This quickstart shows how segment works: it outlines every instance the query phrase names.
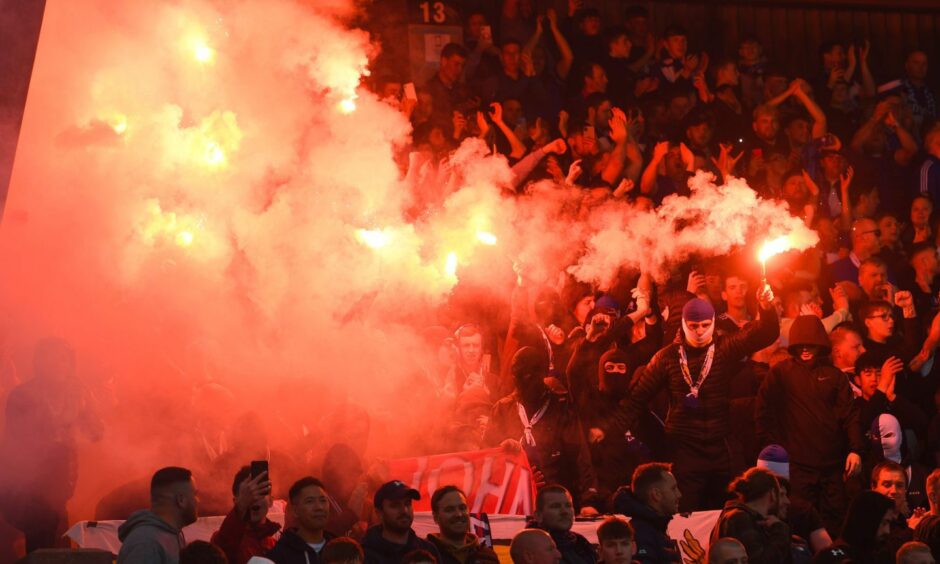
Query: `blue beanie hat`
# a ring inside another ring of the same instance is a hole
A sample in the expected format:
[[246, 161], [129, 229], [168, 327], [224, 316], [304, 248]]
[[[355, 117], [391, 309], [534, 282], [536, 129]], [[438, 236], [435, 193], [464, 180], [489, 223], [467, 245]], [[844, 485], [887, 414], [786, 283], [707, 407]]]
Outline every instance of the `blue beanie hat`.
[[713, 307], [708, 301], [698, 298], [694, 298], [685, 304], [682, 311], [682, 316], [683, 320], [691, 322], [699, 322], [713, 319], [715, 316], [715, 311]]
[[760, 452], [757, 462], [757, 467], [766, 469], [781, 478], [789, 479], [790, 475], [789, 462], [789, 457], [787, 452], [781, 445], [775, 444], [771, 444], [766, 447]]
[[601, 309], [609, 309], [616, 310], [618, 313], [621, 309], [619, 304], [613, 297], [608, 294], [604, 294], [596, 300], [595, 307]]

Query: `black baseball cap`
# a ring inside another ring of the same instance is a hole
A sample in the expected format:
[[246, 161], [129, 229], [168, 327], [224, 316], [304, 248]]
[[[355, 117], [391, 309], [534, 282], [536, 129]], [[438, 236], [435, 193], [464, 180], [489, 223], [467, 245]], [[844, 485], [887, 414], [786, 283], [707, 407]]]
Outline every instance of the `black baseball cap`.
[[395, 500], [409, 497], [413, 500], [420, 500], [421, 496], [418, 490], [411, 488], [404, 483], [398, 480], [394, 480], [383, 484], [376, 492], [374, 496], [374, 505], [376, 509], [381, 509], [384, 500]]

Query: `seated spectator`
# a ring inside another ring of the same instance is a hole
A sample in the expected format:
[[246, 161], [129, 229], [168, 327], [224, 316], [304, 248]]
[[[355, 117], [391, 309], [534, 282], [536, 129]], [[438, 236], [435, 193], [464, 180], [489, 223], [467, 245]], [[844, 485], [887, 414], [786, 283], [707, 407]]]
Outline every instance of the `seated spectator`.
[[379, 524], [370, 527], [363, 538], [362, 543], [366, 556], [366, 564], [403, 564], [405, 555], [416, 550], [425, 550], [433, 555], [436, 563], [440, 561], [440, 555], [435, 545], [418, 537], [412, 528], [414, 513], [412, 502], [421, 498], [419, 492], [400, 481], [392, 481], [384, 484], [375, 492], [374, 505], [380, 520]]
[[274, 547], [265, 556], [278, 564], [318, 564], [324, 546], [336, 536], [325, 530], [330, 511], [330, 501], [324, 485], [320, 480], [309, 476], [300, 479], [291, 486], [288, 496], [288, 511], [295, 526], [284, 530]]
[[420, 549], [416, 549], [409, 552], [402, 557], [401, 562], [403, 564], [438, 564], [437, 558], [427, 550]]
[[681, 494], [669, 465], [656, 462], [640, 465], [634, 472], [630, 487], [623, 487], [614, 495], [613, 506], [615, 513], [628, 516], [635, 531], [636, 550], [635, 559], [642, 564], [681, 563], [682, 557], [674, 542], [668, 535], [667, 530], [669, 523], [678, 511]]
[[923, 543], [914, 541], [910, 541], [901, 546], [896, 555], [896, 564], [935, 564], [935, 560], [929, 546]]
[[790, 483], [790, 466], [788, 453], [781, 445], [769, 445], [763, 449], [758, 457], [756, 467], [766, 469], [775, 475], [781, 488], [785, 492], [790, 503], [785, 512], [781, 517], [789, 526], [792, 534], [803, 542], [808, 542], [812, 554], [832, 545], [832, 541], [819, 513], [811, 503], [793, 495]]
[[200, 540], [197, 540], [190, 543], [180, 551], [179, 560], [179, 564], [229, 564], [234, 561], [227, 559], [225, 554], [220, 547], [208, 542]]
[[439, 488], [432, 494], [431, 500], [432, 516], [439, 529], [439, 533], [428, 533], [427, 540], [437, 548], [441, 558], [438, 564], [498, 564], [499, 560], [492, 548], [488, 547], [475, 535], [471, 531], [470, 515], [465, 494], [458, 487], [450, 485]]
[[729, 537], [718, 539], [710, 544], [708, 549], [706, 564], [748, 564], [748, 556], [745, 547], [739, 540]]
[[524, 529], [516, 534], [511, 542], [509, 551], [513, 564], [557, 564], [561, 562], [562, 556], [551, 536], [545, 531], [537, 529]]
[[929, 512], [925, 514], [912, 516], [907, 523], [914, 528], [913, 540], [925, 543], [929, 546], [934, 557], [940, 553], [940, 469], [936, 469], [926, 478], [926, 495], [929, 505]]
[[759, 468], [752, 468], [734, 480], [728, 490], [737, 498], [726, 503], [711, 534], [711, 543], [726, 537], [736, 538], [745, 546], [749, 563], [774, 563], [789, 562], [791, 557], [791, 543], [789, 526], [779, 517], [785, 514], [789, 501], [774, 475], [770, 471]]
[[252, 478], [250, 466], [243, 466], [234, 477], [232, 489], [235, 506], [226, 516], [219, 529], [212, 534], [211, 542], [221, 548], [231, 564], [244, 564], [253, 556], [263, 555], [274, 547], [277, 534], [281, 528], [280, 524], [267, 520], [267, 514], [271, 504], [271, 483], [266, 472]]
[[562, 561], [566, 564], [594, 564], [596, 560], [596, 553], [590, 542], [583, 536], [570, 530], [574, 523], [574, 508], [571, 495], [564, 487], [557, 485], [549, 485], [539, 489], [536, 498], [536, 506], [534, 518], [528, 527], [543, 529], [550, 534], [562, 556]]
[[891, 524], [897, 517], [894, 501], [875, 491], [862, 491], [851, 501], [838, 538], [831, 547], [816, 554], [813, 560], [814, 564], [845, 563], [879, 563], [878, 554], [890, 536]]
[[608, 517], [597, 527], [598, 549], [598, 557], [597, 561], [606, 564], [632, 564], [636, 546], [634, 539], [634, 529], [628, 521], [618, 517]]
[[117, 564], [177, 564], [180, 559], [180, 551], [186, 543], [181, 530], [196, 521], [198, 514], [198, 502], [195, 483], [191, 471], [178, 467], [166, 467], [155, 472], [151, 480], [150, 489], [151, 509], [134, 512], [118, 529], [118, 538], [122, 543], [117, 559]]
[[320, 560], [321, 564], [363, 564], [365, 560], [364, 552], [360, 544], [353, 539], [348, 537], [336, 537], [329, 541], [324, 547], [320, 554]]

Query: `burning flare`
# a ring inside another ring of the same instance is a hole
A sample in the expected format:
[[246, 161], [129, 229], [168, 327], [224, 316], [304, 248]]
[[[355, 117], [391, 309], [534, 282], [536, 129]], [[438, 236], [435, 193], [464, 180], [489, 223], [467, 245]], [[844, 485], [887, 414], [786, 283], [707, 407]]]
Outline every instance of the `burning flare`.
[[787, 251], [794, 247], [793, 246], [789, 236], [782, 236], [765, 243], [760, 250], [758, 256], [761, 263], [762, 275], [766, 278], [766, 263], [769, 258]]

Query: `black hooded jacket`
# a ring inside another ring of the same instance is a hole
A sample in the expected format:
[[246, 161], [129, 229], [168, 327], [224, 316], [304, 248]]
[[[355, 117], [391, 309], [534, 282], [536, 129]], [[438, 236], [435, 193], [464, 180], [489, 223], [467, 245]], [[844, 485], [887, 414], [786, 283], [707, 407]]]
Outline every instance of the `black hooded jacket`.
[[527, 523], [526, 528], [544, 530], [550, 534], [562, 556], [561, 562], [564, 564], [594, 564], [597, 560], [597, 554], [595, 548], [584, 536], [569, 530], [562, 532], [548, 530], [540, 525], [536, 521], [532, 520]]
[[821, 322], [816, 318], [804, 320], [802, 315], [794, 323], [790, 332], [790, 351], [798, 355], [800, 345], [812, 345], [820, 348], [817, 358], [809, 364], [795, 358], [784, 360], [773, 367], [759, 390], [757, 401], [756, 420], [759, 439], [763, 445], [780, 444], [786, 449], [793, 463], [814, 467], [827, 467], [843, 465], [847, 452], [853, 452], [861, 456], [867, 447], [860, 427], [858, 409], [844, 374], [832, 365], [828, 357], [829, 341]]
[[682, 558], [675, 540], [668, 536], [667, 529], [672, 516], [663, 516], [658, 514], [651, 508], [636, 497], [628, 487], [621, 487], [615, 495], [613, 502], [614, 512], [630, 517], [635, 532], [636, 552], [634, 560], [643, 564], [655, 564], [682, 563]]

